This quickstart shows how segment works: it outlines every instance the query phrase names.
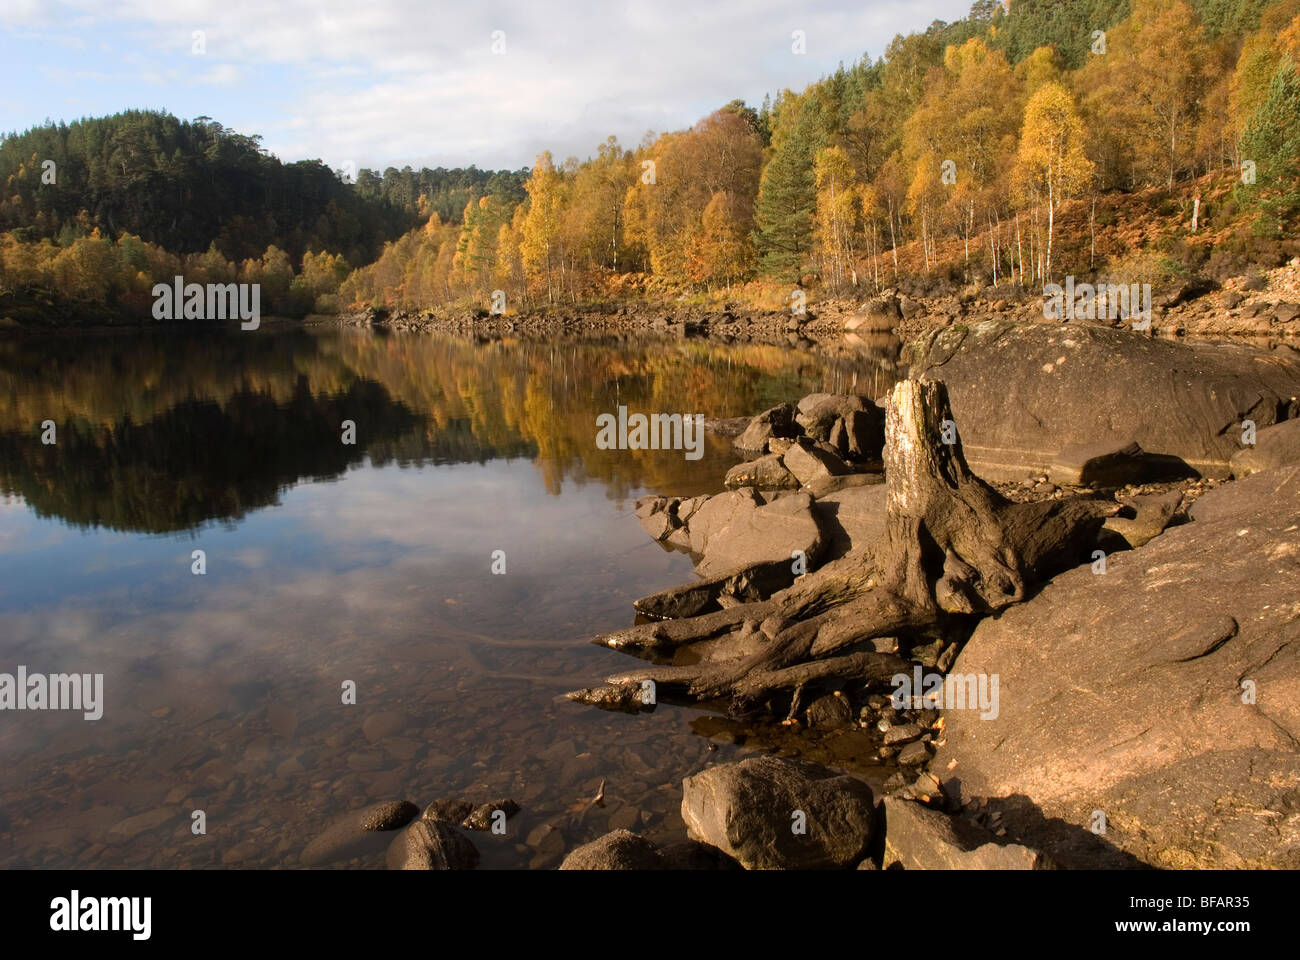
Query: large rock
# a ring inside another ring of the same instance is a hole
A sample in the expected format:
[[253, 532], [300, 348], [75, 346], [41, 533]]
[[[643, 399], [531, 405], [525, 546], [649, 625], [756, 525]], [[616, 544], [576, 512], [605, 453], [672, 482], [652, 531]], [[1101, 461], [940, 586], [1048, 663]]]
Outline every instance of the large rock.
[[883, 428], [883, 416], [870, 399], [850, 394], [815, 393], [800, 399], [794, 419], [808, 436], [816, 440], [827, 441], [832, 429], [837, 420], [854, 412], [880, 416]]
[[823, 477], [840, 475], [849, 472], [844, 463], [833, 454], [805, 441], [793, 445], [782, 455], [785, 468], [797, 481], [798, 485], [806, 485]]
[[1064, 485], [1094, 485], [1100, 487], [1117, 487], [1159, 479], [1171, 472], [1169, 464], [1163, 464], [1148, 457], [1137, 443], [1131, 440], [1114, 440], [1070, 445], [1060, 451], [1053, 460], [1050, 475], [1053, 482]]
[[388, 868], [394, 870], [466, 870], [475, 868], [479, 861], [479, 854], [472, 841], [453, 826], [443, 821], [423, 819], [412, 824], [395, 838], [389, 846], [386, 858]]
[[1292, 419], [1257, 431], [1255, 445], [1246, 447], [1231, 458], [1231, 469], [1234, 477], [1242, 477], [1273, 467], [1300, 464], [1300, 419]]
[[879, 408], [867, 398], [850, 393], [811, 393], [800, 401], [794, 420], [812, 440], [829, 440], [835, 422], [851, 414], [865, 414], [869, 416], [880, 416], [882, 426], [885, 422]]
[[1166, 529], [1181, 504], [1182, 491], [1175, 489], [1162, 494], [1153, 494], [1136, 497], [1131, 501], [1124, 503], [1124, 514], [1106, 519], [1103, 530], [1116, 535], [1130, 548], [1136, 548], [1144, 545]]
[[907, 799], [888, 797], [884, 800], [885, 845], [882, 867], [912, 870], [1005, 870], [1046, 869], [1053, 866], [1050, 858], [1030, 848], [1017, 844], [999, 845], [993, 835], [971, 824]]
[[795, 489], [800, 485], [800, 481], [784, 464], [780, 455], [772, 453], [752, 461], [738, 464], [730, 469], [725, 476], [724, 485], [727, 489], [736, 489], [742, 487], [753, 487], [757, 489]]
[[[748, 869], [823, 868], [850, 868], [863, 858], [873, 835], [873, 792], [864, 782], [813, 764], [764, 756], [709, 768], [683, 781], [682, 815], [690, 837], [720, 849]], [[797, 834], [794, 827], [802, 821], [807, 832]]]
[[846, 320], [844, 326], [845, 331], [868, 332], [886, 332], [895, 329], [904, 317], [899, 299], [890, 293], [867, 302], [860, 311]]
[[1034, 598], [981, 623], [953, 666], [954, 674], [998, 676], [999, 710], [990, 720], [971, 710], [948, 710], [946, 742], [931, 765], [966, 795], [1024, 798], [1028, 819], [1061, 818], [1080, 836], [1105, 817], [1107, 843], [1149, 864], [1171, 867], [1300, 867], [1300, 591], [1300, 470], [1263, 472], [1207, 493], [1190, 510], [1193, 521], [1166, 531], [1141, 549], [1111, 555], [1103, 575], [1086, 565], [1059, 576]]
[[873, 543], [885, 534], [887, 488], [884, 484], [878, 483], [873, 485], [852, 486], [820, 496], [814, 503], [813, 510], [827, 539], [827, 551], [825, 559], [834, 559]]
[[515, 816], [519, 811], [519, 805], [511, 798], [501, 798], [477, 805], [468, 813], [461, 823], [462, 827], [473, 830], [487, 831]]
[[655, 845], [648, 840], [621, 828], [576, 848], [567, 855], [560, 866], [559, 870], [660, 870], [670, 866]]
[[733, 442], [736, 447], [745, 451], [766, 451], [768, 440], [774, 437], [793, 437], [799, 432], [794, 423], [795, 409], [792, 405], [785, 403], [769, 409], [755, 416], [749, 425]]
[[871, 460], [880, 458], [884, 443], [884, 414], [880, 408], [873, 405], [870, 410], [851, 411], [844, 415], [841, 421], [844, 425], [847, 439], [847, 456], [853, 460]]
[[317, 866], [350, 859], [382, 850], [388, 841], [377, 835], [403, 827], [420, 813], [419, 807], [407, 801], [385, 801], [342, 816], [333, 822], [303, 849], [300, 859], [305, 866]]
[[1128, 331], [1077, 323], [1018, 325], [1000, 320], [938, 330], [911, 347], [913, 376], [945, 381], [967, 461], [980, 476], [1017, 479], [1029, 472], [1047, 472], [1057, 451], [1072, 444], [1135, 440], [1147, 454], [1177, 458], [1203, 475], [1227, 477], [1230, 459], [1241, 447], [1241, 421], [1253, 418], [1260, 430], [1300, 411], [1300, 363], [1295, 358], [1241, 346], [1189, 344], [1150, 338]]
[[794, 550], [802, 551], [811, 563], [822, 553], [824, 541], [811, 507], [813, 498], [804, 493], [789, 493], [766, 502], [749, 487], [713, 496], [691, 516], [688, 527], [691, 552], [700, 557], [695, 569], [701, 576], [711, 577], [769, 561], [790, 560]]

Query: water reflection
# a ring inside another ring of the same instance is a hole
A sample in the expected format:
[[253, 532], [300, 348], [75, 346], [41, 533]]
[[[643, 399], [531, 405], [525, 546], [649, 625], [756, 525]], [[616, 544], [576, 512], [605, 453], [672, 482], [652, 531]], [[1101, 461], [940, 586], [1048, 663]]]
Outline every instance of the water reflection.
[[[36, 512], [84, 526], [157, 533], [192, 528], [211, 520], [232, 520], [275, 502], [278, 493], [299, 480], [335, 478], [357, 463], [419, 465], [523, 457], [534, 460], [548, 490], [558, 494], [565, 480], [601, 480], [615, 497], [640, 488], [689, 493], [731, 456], [727, 444], [713, 437], [707, 464], [692, 464], [659, 451], [598, 450], [594, 417], [624, 404], [634, 411], [697, 413], [716, 418], [751, 413], [807, 390], [886, 389], [890, 382], [868, 352], [829, 358], [770, 346], [724, 346], [694, 341], [645, 344], [498, 342], [487, 344], [425, 336], [292, 332], [260, 337], [155, 335], [0, 340], [0, 492], [21, 496]], [[50, 419], [56, 424], [58, 443], [42, 444], [40, 425]], [[356, 423], [356, 444], [342, 443], [343, 421]]]
[[[621, 825], [669, 841], [680, 839], [680, 778], [736, 749], [744, 733], [671, 708], [636, 717], [605, 714], [556, 699], [562, 691], [627, 665], [620, 656], [581, 641], [630, 620], [633, 598], [691, 578], [690, 560], [650, 542], [632, 516], [631, 499], [643, 492], [712, 493], [733, 456], [726, 440], [712, 436], [704, 460], [688, 462], [679, 451], [601, 451], [595, 447], [595, 416], [623, 404], [642, 410], [739, 416], [816, 389], [886, 391], [888, 372], [867, 355], [690, 342], [474, 343], [424, 336], [297, 330], [257, 336], [114, 335], [0, 341], [0, 540], [0, 670], [104, 673], [106, 714], [93, 724], [58, 713], [5, 714], [0, 725], [0, 866], [296, 866], [301, 848], [338, 813], [374, 799], [513, 796], [525, 807], [505, 837], [475, 836], [487, 866], [553, 867], [567, 848]], [[41, 446], [39, 424], [49, 418], [58, 424], [58, 444]], [[210, 831], [198, 838], [189, 829], [192, 810], [205, 810]], [[490, 554], [500, 548], [508, 558], [505, 576], [490, 574]], [[208, 556], [205, 576], [190, 573], [194, 548]], [[356, 422], [356, 446], [340, 442], [344, 419]], [[607, 780], [605, 808], [588, 807], [600, 780]], [[357, 684], [357, 705], [340, 702], [345, 679]]]

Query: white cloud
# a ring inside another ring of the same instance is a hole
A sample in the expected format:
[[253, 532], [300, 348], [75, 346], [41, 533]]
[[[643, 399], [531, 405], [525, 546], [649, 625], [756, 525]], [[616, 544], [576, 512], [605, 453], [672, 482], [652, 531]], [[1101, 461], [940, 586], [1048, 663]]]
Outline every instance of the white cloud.
[[[895, 33], [924, 28], [932, 18], [963, 16], [970, 0], [938, 0], [923, 11], [903, 0], [792, 5], [781, 0], [734, 0], [706, 5], [695, 0], [631, 0], [624, 2], [430, 4], [421, 0], [287, 0], [270, 7], [261, 0], [73, 0], [59, 5], [61, 25], [84, 18], [89, 37], [103, 24], [126, 25], [141, 45], [140, 53], [177, 63], [183, 77], [219, 85], [272, 113], [261, 114], [266, 145], [289, 160], [316, 156], [336, 166], [349, 159], [370, 166], [420, 162], [506, 167], [525, 165], [543, 148], [558, 156], [589, 156], [610, 132], [630, 147], [646, 132], [683, 128], [734, 97], [756, 101], [787, 86], [799, 88], [868, 51], [876, 57]], [[6, 0], [8, 22], [37, 27], [45, 14], [39, 2]], [[205, 31], [207, 57], [220, 66], [198, 71], [189, 56], [192, 30]], [[254, 80], [267, 67], [300, 83], [260, 90]], [[807, 35], [807, 55], [792, 55], [789, 35], [797, 28]], [[505, 31], [506, 54], [491, 53], [492, 31]], [[149, 70], [154, 82], [176, 83], [174, 70]]]
[[242, 78], [242, 74], [239, 68], [231, 64], [221, 64], [199, 76], [198, 83], [221, 85], [233, 85], [240, 82]]

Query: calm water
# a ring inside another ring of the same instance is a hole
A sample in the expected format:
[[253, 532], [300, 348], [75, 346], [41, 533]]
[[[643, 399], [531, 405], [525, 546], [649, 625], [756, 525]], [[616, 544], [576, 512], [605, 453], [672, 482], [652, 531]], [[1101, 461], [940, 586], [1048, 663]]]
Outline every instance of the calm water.
[[[619, 826], [678, 841], [681, 777], [745, 748], [748, 730], [710, 712], [667, 706], [639, 716], [606, 713], [559, 699], [634, 661], [586, 643], [591, 635], [631, 623], [634, 598], [692, 578], [690, 559], [650, 542], [631, 512], [638, 495], [714, 493], [733, 458], [728, 441], [710, 435], [705, 458], [688, 462], [679, 451], [597, 450], [595, 415], [617, 409], [741, 416], [816, 389], [883, 393], [893, 379], [867, 351], [820, 352], [688, 341], [495, 343], [354, 331], [265, 329], [255, 334], [90, 334], [0, 339], [0, 672], [104, 674], [104, 717], [92, 722], [73, 712], [0, 712], [0, 867], [297, 866], [299, 851], [335, 817], [377, 799], [514, 798], [523, 808], [505, 837], [474, 833], [486, 866], [550, 867], [571, 847]], [[851, 743], [830, 758], [848, 765], [864, 759]], [[57, 444], [39, 442], [45, 420], [56, 422]], [[382, 848], [347, 865], [382, 866]], [[342, 421], [356, 423], [356, 444], [341, 443]], [[191, 573], [195, 549], [206, 554], [206, 575]], [[206, 835], [190, 831], [195, 809], [206, 815]], [[344, 682], [355, 683], [356, 705], [342, 703]], [[605, 806], [587, 808], [604, 778]], [[497, 550], [505, 552], [505, 575], [491, 570]]]

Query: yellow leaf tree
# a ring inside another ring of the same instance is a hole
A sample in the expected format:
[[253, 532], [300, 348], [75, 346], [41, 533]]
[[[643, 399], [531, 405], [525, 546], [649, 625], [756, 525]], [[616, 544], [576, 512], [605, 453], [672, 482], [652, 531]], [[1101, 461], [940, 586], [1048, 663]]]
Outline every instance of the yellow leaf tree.
[[814, 237], [815, 251], [822, 265], [823, 281], [833, 288], [843, 287], [848, 281], [857, 282], [854, 258], [861, 230], [860, 194], [852, 166], [845, 151], [839, 147], [828, 147], [819, 151], [815, 157], [814, 170], [816, 189], [816, 206], [814, 220]]
[[1092, 57], [1076, 79], [1075, 88], [1086, 92], [1091, 125], [1105, 131], [1118, 185], [1132, 187], [1169, 185], [1193, 163], [1202, 104], [1211, 80], [1212, 49], [1193, 9], [1183, 0], [1134, 0], [1131, 17], [1107, 33], [1107, 53]]
[[1027, 104], [1014, 177], [1015, 188], [1020, 198], [1045, 196], [1048, 210], [1048, 228], [1044, 280], [1050, 279], [1055, 211], [1060, 202], [1084, 190], [1094, 177], [1094, 165], [1086, 155], [1084, 147], [1085, 129], [1069, 91], [1055, 82], [1041, 86]]
[[562, 251], [560, 247], [560, 222], [564, 204], [564, 183], [562, 174], [555, 167], [550, 152], [546, 151], [539, 155], [525, 187], [529, 196], [529, 207], [523, 223], [520, 250], [527, 283], [534, 287], [544, 287], [548, 302], [554, 302], [562, 293], [559, 274], [562, 264]]

